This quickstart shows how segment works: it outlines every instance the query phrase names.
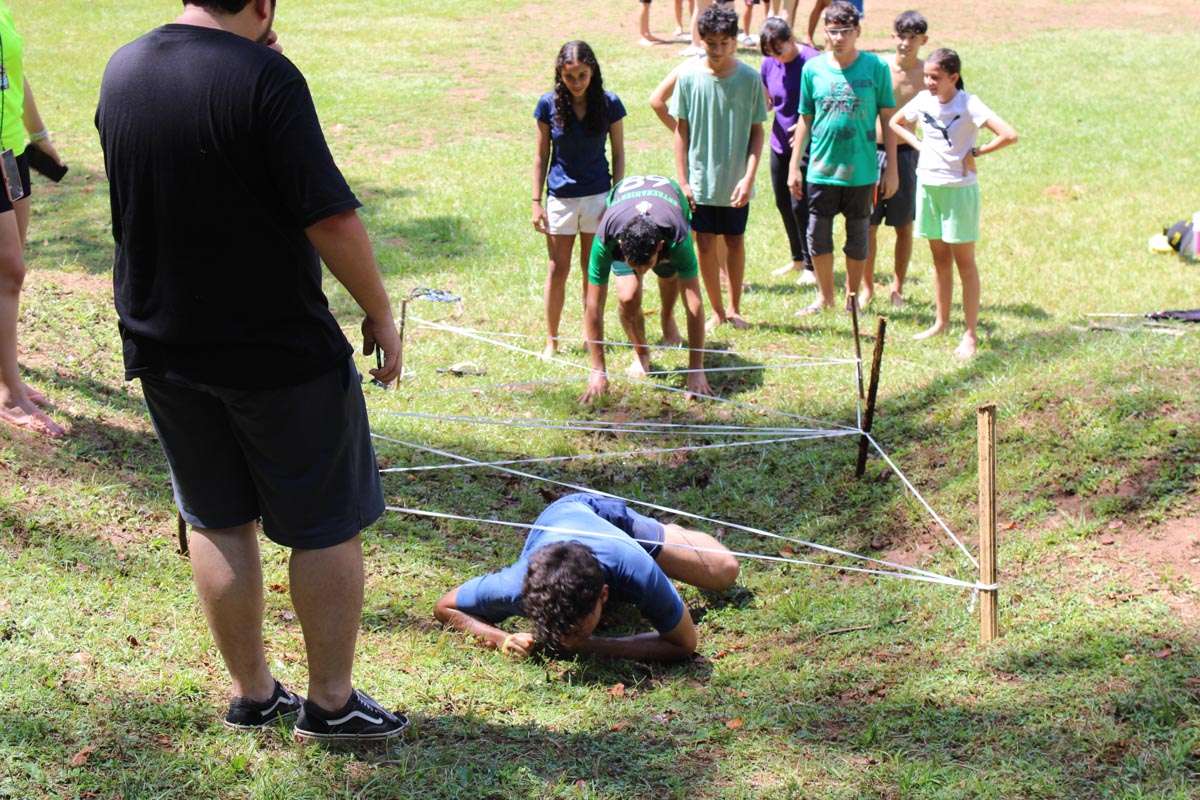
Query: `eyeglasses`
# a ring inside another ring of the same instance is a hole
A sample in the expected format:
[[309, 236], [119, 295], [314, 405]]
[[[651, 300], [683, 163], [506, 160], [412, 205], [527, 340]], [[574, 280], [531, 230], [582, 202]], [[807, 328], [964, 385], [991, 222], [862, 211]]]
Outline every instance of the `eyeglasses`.
[[857, 29], [854, 27], [850, 27], [832, 28], [826, 27], [825, 30], [826, 35], [832, 37], [846, 37]]

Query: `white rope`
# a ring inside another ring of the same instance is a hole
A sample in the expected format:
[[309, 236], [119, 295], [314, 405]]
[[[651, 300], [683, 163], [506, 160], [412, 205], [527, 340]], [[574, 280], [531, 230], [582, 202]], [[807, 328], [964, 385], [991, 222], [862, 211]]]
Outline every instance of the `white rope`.
[[[578, 364], [556, 356], [548, 357], [530, 350], [490, 339], [470, 329], [430, 322], [414, 317], [418, 323], [423, 323], [436, 329], [455, 333], [502, 348], [532, 356], [542, 358], [547, 361], [589, 371], [591, 367]], [[713, 395], [694, 395], [701, 398], [727, 404], [757, 413], [767, 411], [788, 418], [817, 423], [831, 427], [855, 430], [849, 426], [805, 417], [776, 409], [766, 409], [755, 405]], [[605, 376], [673, 393], [688, 394], [688, 390], [632, 377], [623, 374], [608, 372]], [[856, 363], [852, 360], [839, 363]]]
[[[627, 539], [640, 543], [718, 554], [729, 554], [739, 558], [826, 568], [953, 586], [958, 588], [978, 590], [987, 586], [922, 571], [915, 574], [805, 560], [791, 557], [777, 556], [719, 548], [638, 538], [624, 534], [616, 534], [537, 524], [522, 523], [493, 519], [468, 517], [460, 515], [394, 506], [386, 506], [388, 511], [438, 518], [511, 527], [531, 530], [535, 529], [574, 536], [615, 539]], [[867, 558], [862, 556], [853, 556], [859, 558]]]
[[[974, 567], [979, 568], [978, 562], [871, 435], [863, 430], [863, 399], [857, 390], [864, 366], [861, 358], [830, 360], [808, 359], [807, 365], [853, 364], [855, 368], [856, 428], [815, 420], [775, 409], [769, 409], [714, 396], [704, 397], [758, 412], [771, 412], [787, 418], [817, 422], [839, 430], [768, 428], [751, 430], [745, 426], [713, 426], [666, 423], [639, 423], [642, 427], [617, 428], [615, 424], [591, 423], [583, 425], [561, 424], [544, 421], [494, 421], [481, 418], [446, 418], [429, 415], [390, 412], [399, 416], [540, 428], [588, 431], [613, 431], [631, 433], [674, 432], [689, 435], [724, 435], [733, 433], [771, 436], [780, 433], [794, 434], [788, 438], [601, 454], [589, 454], [585, 457], [605, 457], [613, 455], [636, 455], [759, 444], [858, 434], [863, 435]], [[623, 500], [630, 503], [772, 538], [788, 541], [843, 557], [859, 559], [902, 572], [894, 572], [858, 567], [839, 567], [846, 570], [896, 576], [974, 589], [971, 602], [972, 610], [978, 590], [995, 590], [996, 584], [969, 583], [916, 568], [784, 536], [766, 531], [655, 504], [622, 498], [612, 494], [507, 468], [506, 464], [545, 462], [578, 458], [573, 456], [483, 462], [432, 448], [374, 434], [376, 438], [456, 460], [460, 464], [424, 466], [383, 470], [389, 472], [453, 468], [463, 466], [484, 466], [515, 475]], [[586, 366], [557, 357], [546, 357], [527, 349], [489, 338], [475, 330], [412, 317], [418, 324], [462, 335], [485, 343], [579, 369], [591, 370]], [[671, 392], [687, 392], [682, 389], [611, 372], [608, 376]], [[819, 566], [831, 565], [781, 557], [745, 555], [751, 557]], [[654, 371], [648, 375], [686, 374], [694, 370]], [[657, 350], [689, 350], [683, 347], [646, 345]], [[713, 371], [745, 371], [747, 367], [709, 368]], [[501, 333], [492, 335], [526, 338], [536, 338], [526, 334]], [[701, 352], [738, 355], [730, 350], [701, 350]], [[600, 342], [605, 346], [633, 346], [624, 342]], [[771, 366], [769, 368], [786, 368], [793, 365]], [[781, 356], [799, 360], [802, 356]], [[753, 369], [768, 369], [768, 364]], [[492, 520], [497, 524], [515, 524]]]
[[869, 433], [864, 433], [870, 443], [909, 490], [966, 557], [976, 569], [980, 568], [979, 562], [969, 551], [960, 539], [955, 535], [941, 518], [926, 501], [921, 494]]
[[[637, 450], [578, 454], [578, 455], [517, 459], [470, 463], [459, 463], [405, 467], [394, 467], [379, 469], [380, 473], [394, 473], [462, 469], [477, 467], [504, 466], [518, 464], [547, 463], [572, 460], [626, 456], [654, 455], [699, 450], [738, 447], [747, 447], [801, 441], [822, 437], [796, 437], [750, 441], [727, 442], [701, 445], [691, 445], [669, 448], [652, 448]], [[400, 440], [393, 439], [373, 433], [373, 437], [386, 441], [403, 444]], [[840, 435], [853, 435], [852, 432]]]
[[[648, 342], [643, 347], [653, 350], [664, 351], [674, 351], [685, 353], [694, 349], [702, 353], [738, 357], [778, 358], [809, 362], [813, 366], [827, 366], [856, 363], [857, 359], [840, 359], [760, 351], [736, 351], [725, 349], [692, 348], [681, 345], [652, 344]], [[539, 334], [527, 334], [514, 332], [492, 331], [482, 331], [476, 328], [454, 327], [455, 332], [479, 334], [482, 341], [489, 341], [483, 335], [505, 338], [536, 339], [540, 341], [547, 339], [559, 342], [580, 340], [572, 337], [545, 337]], [[634, 344], [628, 341], [588, 340], [604, 346], [613, 347], [634, 348]], [[424, 321], [410, 315], [409, 317], [418, 321], [417, 329], [425, 327]], [[436, 330], [443, 329], [439, 326], [429, 326]]]
[[858, 434], [859, 430], [849, 428], [835, 431], [816, 429], [781, 427], [757, 427], [734, 425], [719, 425], [688, 423], [661, 423], [649, 421], [625, 422], [602, 420], [569, 420], [559, 421], [529, 418], [496, 418], [471, 415], [439, 415], [420, 412], [406, 412], [386, 410], [379, 412], [387, 415], [444, 422], [554, 430], [567, 430], [581, 432], [600, 432], [618, 434], [640, 434], [709, 435], [715, 436], [728, 435], [768, 436], [791, 435], [815, 438], [844, 436]]
[[[736, 529], [768, 538], [786, 541], [843, 557], [859, 559], [893, 569], [940, 579], [944, 576], [914, 567], [853, 553], [842, 549], [784, 536], [764, 530], [705, 516], [666, 506], [627, 498], [600, 490], [547, 478], [531, 473], [500, 466], [490, 468], [512, 475], [545, 482], [579, 491], [618, 499], [630, 504], [642, 506], [666, 513], [693, 518], [713, 525]], [[482, 464], [474, 459], [434, 448], [393, 439], [389, 441], [451, 459]]]

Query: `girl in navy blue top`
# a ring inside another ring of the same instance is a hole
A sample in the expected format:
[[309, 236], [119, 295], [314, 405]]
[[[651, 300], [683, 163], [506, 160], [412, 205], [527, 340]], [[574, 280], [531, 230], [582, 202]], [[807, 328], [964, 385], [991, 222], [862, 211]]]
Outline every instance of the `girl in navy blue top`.
[[[558, 332], [576, 234], [581, 240], [580, 257], [584, 299], [586, 295], [587, 260], [609, 190], [624, 177], [623, 119], [627, 114], [618, 96], [604, 90], [600, 68], [591, 47], [584, 41], [570, 41], [560, 49], [556, 63], [554, 89], [540, 97], [533, 115], [537, 121], [537, 146], [534, 159], [532, 223], [535, 231], [546, 235], [549, 262], [544, 291], [547, 338], [544, 354], [549, 357], [557, 352]], [[611, 146], [611, 172], [605, 153], [606, 139]], [[548, 195], [543, 206], [543, 188], [548, 186]]]

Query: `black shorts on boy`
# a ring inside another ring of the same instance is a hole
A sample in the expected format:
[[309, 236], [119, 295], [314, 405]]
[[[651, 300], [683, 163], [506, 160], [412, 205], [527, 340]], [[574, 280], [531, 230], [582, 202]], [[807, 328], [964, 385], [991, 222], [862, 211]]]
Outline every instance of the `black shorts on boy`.
[[147, 406], [169, 464], [176, 503], [184, 520], [202, 530], [232, 528], [262, 517], [264, 534], [279, 545], [300, 549], [322, 549], [348, 541], [383, 514], [384, 502], [359, 375], [351, 358], [344, 363], [298, 385], [273, 389], [242, 390], [143, 375], [141, 379]]
[[816, 184], [808, 182], [805, 189], [809, 202], [809, 216], [808, 239], [810, 254], [815, 257], [833, 253], [833, 218], [839, 214], [845, 217], [846, 244], [842, 250], [848, 259], [865, 260], [869, 253], [869, 223], [876, 191], [876, 184], [860, 186], [844, 186], [825, 184]]
[[691, 227], [694, 232], [721, 235], [728, 235], [739, 236], [744, 235], [748, 220], [749, 210], [749, 204], [738, 208], [697, 204], [691, 218]]
[[[915, 220], [917, 185], [916, 171], [919, 152], [907, 144], [897, 144], [897, 170], [899, 181], [897, 190], [892, 197], [885, 199], [879, 196], [871, 216], [870, 225], [874, 227], [886, 222], [887, 226], [895, 228], [912, 224]], [[887, 166], [886, 151], [881, 143], [877, 150], [879, 172], [882, 176]]]

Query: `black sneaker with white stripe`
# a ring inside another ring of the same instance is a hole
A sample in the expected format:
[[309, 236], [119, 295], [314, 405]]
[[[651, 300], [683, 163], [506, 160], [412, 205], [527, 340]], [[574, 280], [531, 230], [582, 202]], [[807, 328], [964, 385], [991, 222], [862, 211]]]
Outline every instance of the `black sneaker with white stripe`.
[[329, 713], [311, 701], [304, 701], [295, 725], [294, 734], [296, 739], [305, 741], [348, 742], [360, 741], [365, 742], [388, 740], [399, 735], [409, 726], [409, 719], [402, 714], [394, 714], [386, 710], [370, 697], [357, 689], [353, 689], [349, 700], [343, 708]]
[[290, 720], [296, 717], [305, 701], [304, 697], [290, 691], [276, 679], [274, 690], [270, 698], [263, 702], [258, 702], [243, 696], [235, 696], [231, 702], [224, 723], [228, 727], [240, 730], [248, 730], [261, 728], [275, 724], [278, 720]]

